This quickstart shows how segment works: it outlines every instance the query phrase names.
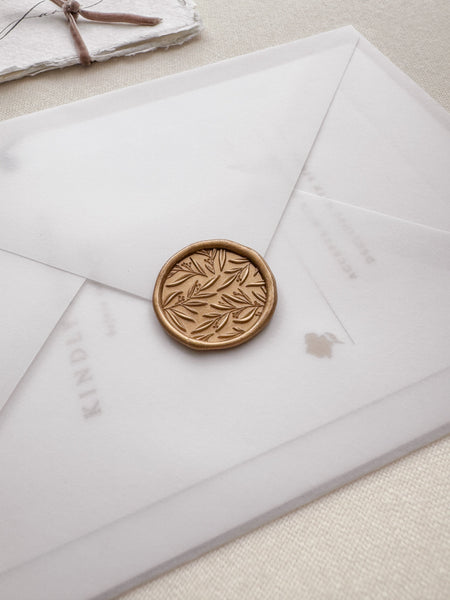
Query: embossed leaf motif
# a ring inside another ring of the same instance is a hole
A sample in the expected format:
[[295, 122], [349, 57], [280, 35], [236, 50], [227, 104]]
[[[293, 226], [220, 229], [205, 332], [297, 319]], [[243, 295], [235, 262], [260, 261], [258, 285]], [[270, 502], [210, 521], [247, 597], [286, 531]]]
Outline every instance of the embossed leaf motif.
[[176, 264], [168, 275], [163, 289], [162, 300], [163, 310], [168, 319], [179, 331], [195, 339], [213, 343], [220, 341], [231, 340], [242, 335], [252, 327], [260, 318], [267, 300], [267, 288], [259, 270], [248, 259], [229, 250], [212, 248], [198, 251]]

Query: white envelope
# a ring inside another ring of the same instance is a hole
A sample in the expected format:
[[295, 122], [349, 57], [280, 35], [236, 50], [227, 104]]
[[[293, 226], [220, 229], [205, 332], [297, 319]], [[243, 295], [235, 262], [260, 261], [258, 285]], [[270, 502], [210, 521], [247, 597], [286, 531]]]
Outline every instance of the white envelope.
[[[1, 297], [1, 355], [0, 472], [6, 474], [0, 498], [0, 538], [9, 540], [0, 553], [0, 592], [7, 598], [88, 598], [115, 593], [251, 526], [302, 502], [445, 432], [449, 418], [450, 354], [448, 348], [450, 291], [449, 120], [447, 114], [352, 29], [343, 29], [0, 124], [0, 268], [5, 292]], [[265, 253], [278, 281], [279, 305], [270, 326], [250, 343], [226, 353], [198, 354], [176, 344], [161, 329], [148, 304], [154, 281], [162, 262], [187, 243], [206, 238], [231, 238]]]

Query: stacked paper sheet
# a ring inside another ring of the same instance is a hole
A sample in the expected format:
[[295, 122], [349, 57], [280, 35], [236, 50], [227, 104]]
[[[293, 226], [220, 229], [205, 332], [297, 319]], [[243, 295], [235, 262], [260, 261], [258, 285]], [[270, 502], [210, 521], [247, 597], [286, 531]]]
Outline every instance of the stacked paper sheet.
[[[2, 0], [0, 11], [0, 82], [16, 79], [26, 75], [33, 75], [44, 71], [76, 64], [80, 62], [63, 10], [48, 0], [44, 0], [36, 4], [33, 0]], [[177, 44], [181, 44], [198, 34], [201, 29], [201, 23], [192, 0], [89, 0], [80, 3], [82, 7], [100, 12], [110, 12], [131, 13], [149, 17], [158, 17], [162, 19], [161, 23], [153, 27], [119, 23], [101, 23], [78, 18], [79, 29], [93, 61], [104, 61], [116, 56], [127, 56]]]

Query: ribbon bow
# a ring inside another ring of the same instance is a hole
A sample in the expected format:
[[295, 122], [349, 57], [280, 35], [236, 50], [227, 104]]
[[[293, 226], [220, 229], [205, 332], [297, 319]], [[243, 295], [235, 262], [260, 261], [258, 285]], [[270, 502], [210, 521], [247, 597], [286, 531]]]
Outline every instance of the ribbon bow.
[[162, 19], [154, 17], [146, 17], [138, 15], [125, 13], [105, 13], [83, 9], [77, 0], [51, 0], [53, 3], [62, 8], [68, 22], [73, 39], [77, 49], [81, 64], [87, 66], [91, 64], [92, 60], [86, 45], [77, 26], [78, 15], [88, 20], [109, 23], [126, 23], [149, 26], [154, 26], [160, 23]]

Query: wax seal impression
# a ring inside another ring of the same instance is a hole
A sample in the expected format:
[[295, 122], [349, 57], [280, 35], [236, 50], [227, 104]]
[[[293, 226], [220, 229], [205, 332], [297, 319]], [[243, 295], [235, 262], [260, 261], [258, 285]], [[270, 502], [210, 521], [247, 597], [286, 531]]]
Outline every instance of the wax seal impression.
[[239, 345], [251, 339], [267, 325], [275, 309], [277, 298], [275, 279], [265, 260], [255, 251], [238, 243], [226, 240], [209, 240], [191, 244], [170, 258], [160, 271], [154, 289], [153, 304], [158, 319], [169, 334], [181, 343], [198, 350], [223, 349]]

